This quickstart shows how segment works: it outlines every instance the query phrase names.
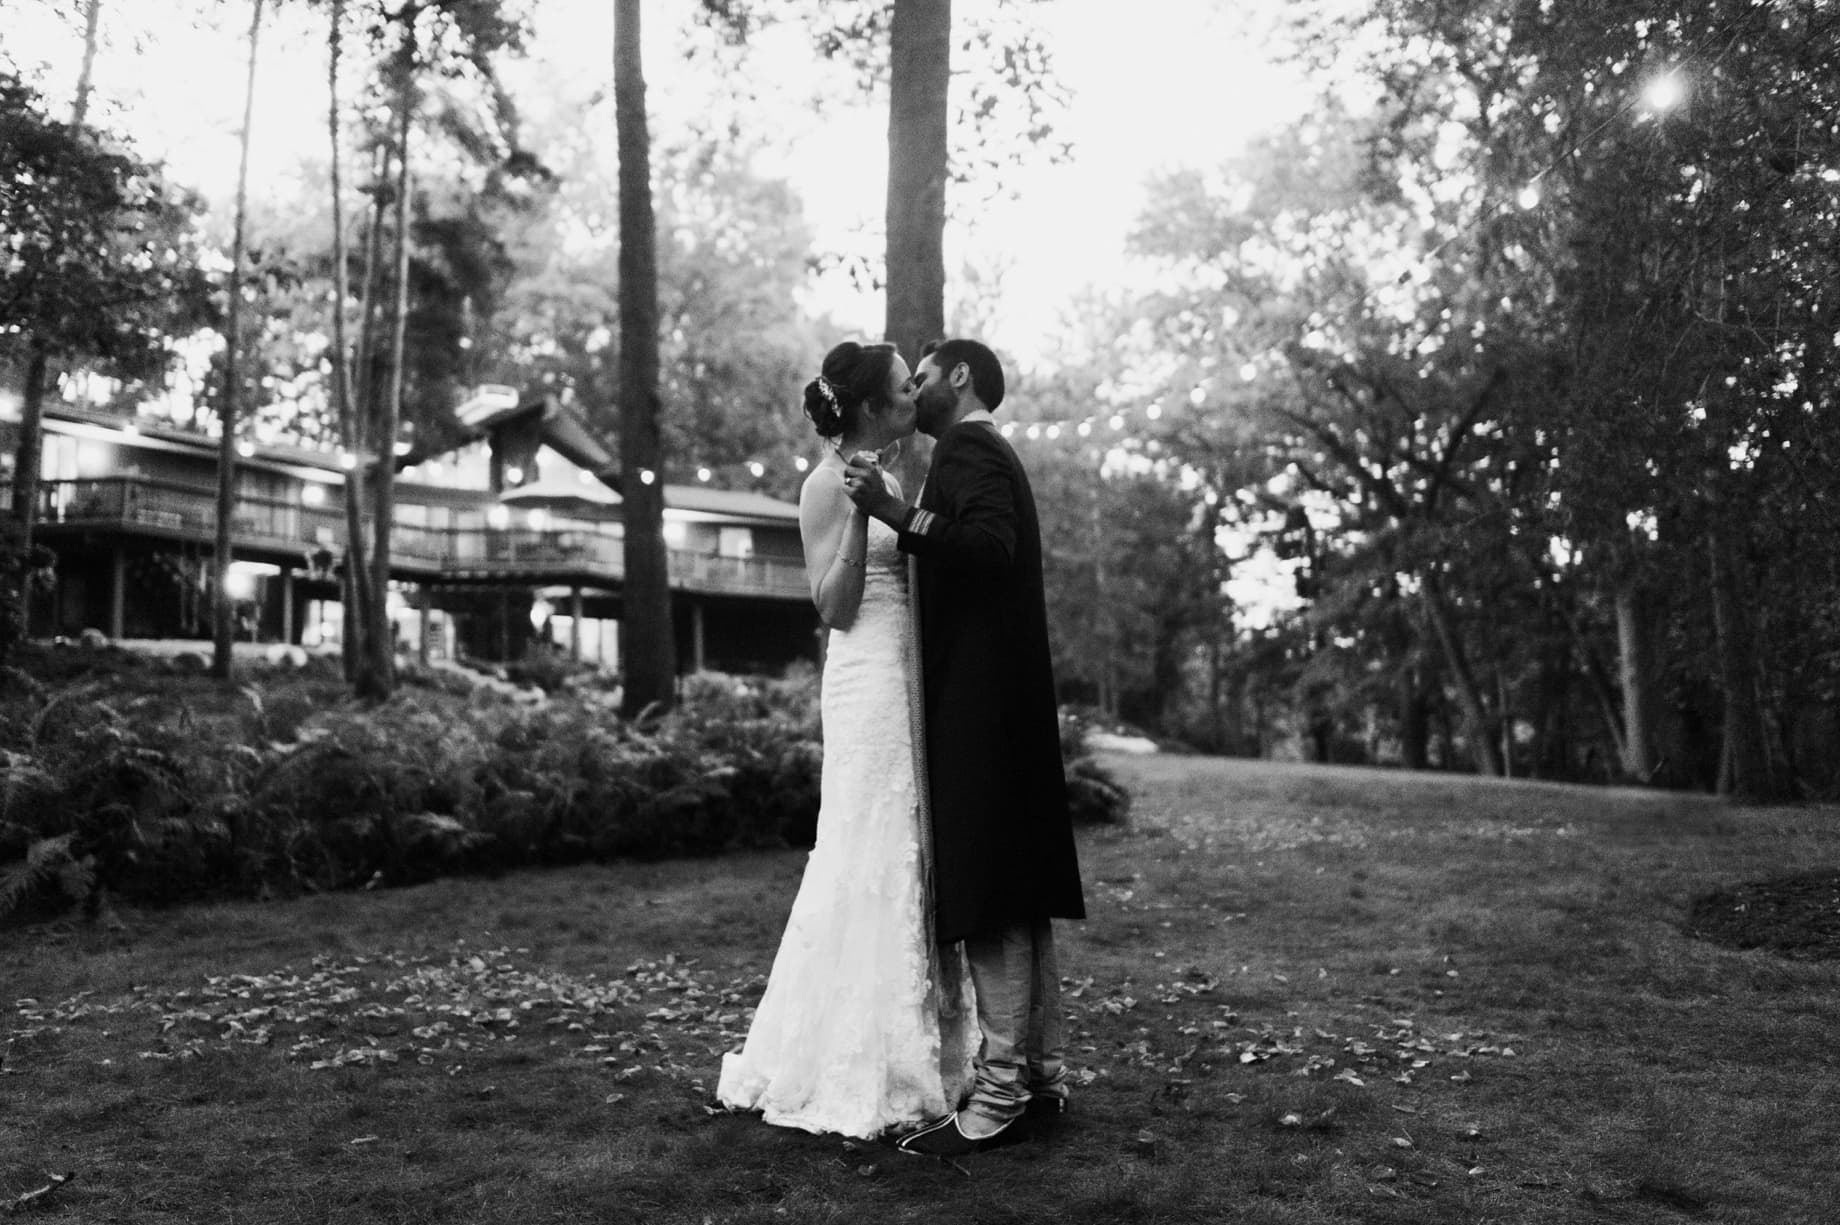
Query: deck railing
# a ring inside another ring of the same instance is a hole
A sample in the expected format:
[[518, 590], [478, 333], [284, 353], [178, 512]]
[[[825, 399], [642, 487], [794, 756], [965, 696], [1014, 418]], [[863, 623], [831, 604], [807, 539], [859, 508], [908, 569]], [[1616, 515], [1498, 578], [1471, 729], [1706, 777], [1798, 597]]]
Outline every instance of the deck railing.
[[[407, 578], [464, 577], [619, 583], [625, 572], [619, 524], [555, 515], [544, 528], [490, 526], [484, 511], [468, 512], [482, 522], [434, 529], [399, 522], [391, 532], [392, 559]], [[216, 492], [174, 482], [126, 476], [41, 482], [37, 521], [44, 528], [110, 529], [130, 534], [208, 544], [215, 539]], [[243, 551], [298, 552], [306, 560], [322, 549], [338, 554], [345, 548], [346, 524], [342, 507], [335, 503], [313, 506], [292, 500], [241, 495], [234, 504], [232, 546]], [[703, 593], [808, 599], [808, 587], [802, 564], [790, 561], [668, 549], [668, 572], [673, 588]], [[10, 505], [11, 489], [0, 483], [0, 499]]]

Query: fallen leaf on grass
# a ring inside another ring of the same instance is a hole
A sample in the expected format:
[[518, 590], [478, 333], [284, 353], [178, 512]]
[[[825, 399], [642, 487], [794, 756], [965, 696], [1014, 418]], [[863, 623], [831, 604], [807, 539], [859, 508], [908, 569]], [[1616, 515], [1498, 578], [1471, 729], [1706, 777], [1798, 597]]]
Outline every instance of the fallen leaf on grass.
[[4, 1205], [5, 1209], [9, 1214], [21, 1212], [29, 1208], [39, 1206], [46, 1198], [75, 1178], [75, 1173], [65, 1174], [49, 1173], [47, 1183], [41, 1186], [22, 1193]]
[[376, 1135], [366, 1135], [348, 1140], [348, 1145], [357, 1146], [367, 1145], [379, 1141], [380, 1137]]

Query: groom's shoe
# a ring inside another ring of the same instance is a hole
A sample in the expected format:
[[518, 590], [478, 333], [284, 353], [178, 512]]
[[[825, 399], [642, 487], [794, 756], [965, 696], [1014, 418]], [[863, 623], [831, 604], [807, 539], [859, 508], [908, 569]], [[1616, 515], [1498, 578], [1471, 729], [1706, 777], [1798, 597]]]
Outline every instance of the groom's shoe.
[[956, 1111], [921, 1127], [898, 1140], [896, 1147], [903, 1152], [918, 1155], [949, 1158], [972, 1154], [1018, 1142], [1026, 1138], [1026, 1130], [1021, 1117], [1007, 1121], [1000, 1129], [990, 1135], [974, 1137], [966, 1134], [959, 1123], [962, 1112]]
[[1069, 1111], [1069, 1100], [1067, 1096], [1053, 1093], [1038, 1093], [1030, 1097], [1026, 1107], [1024, 1120], [1031, 1135], [1042, 1137], [1051, 1136], [1066, 1119]]

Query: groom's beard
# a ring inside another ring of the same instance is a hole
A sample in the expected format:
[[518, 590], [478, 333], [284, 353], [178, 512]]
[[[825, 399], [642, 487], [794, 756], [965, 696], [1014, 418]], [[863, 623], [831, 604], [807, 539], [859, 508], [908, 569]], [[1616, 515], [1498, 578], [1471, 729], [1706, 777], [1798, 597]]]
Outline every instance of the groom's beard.
[[924, 387], [916, 397], [917, 424], [925, 434], [933, 435], [951, 419], [957, 404], [957, 394], [948, 386], [941, 384]]

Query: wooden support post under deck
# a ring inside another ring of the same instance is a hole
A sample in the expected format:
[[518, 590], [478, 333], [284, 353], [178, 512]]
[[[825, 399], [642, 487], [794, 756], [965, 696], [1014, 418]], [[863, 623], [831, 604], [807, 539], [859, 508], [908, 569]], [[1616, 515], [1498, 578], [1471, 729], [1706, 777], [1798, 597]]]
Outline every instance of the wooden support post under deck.
[[118, 641], [123, 637], [125, 624], [125, 601], [126, 567], [125, 553], [117, 546], [111, 553], [111, 581], [108, 632], [111, 641]]
[[583, 612], [582, 590], [579, 584], [572, 586], [570, 596], [570, 655], [572, 661], [579, 662], [581, 658], [582, 640], [581, 624]]
[[295, 573], [292, 567], [283, 565], [281, 569], [281, 630], [280, 641], [284, 644], [293, 644], [296, 640], [294, 620], [295, 616]]

